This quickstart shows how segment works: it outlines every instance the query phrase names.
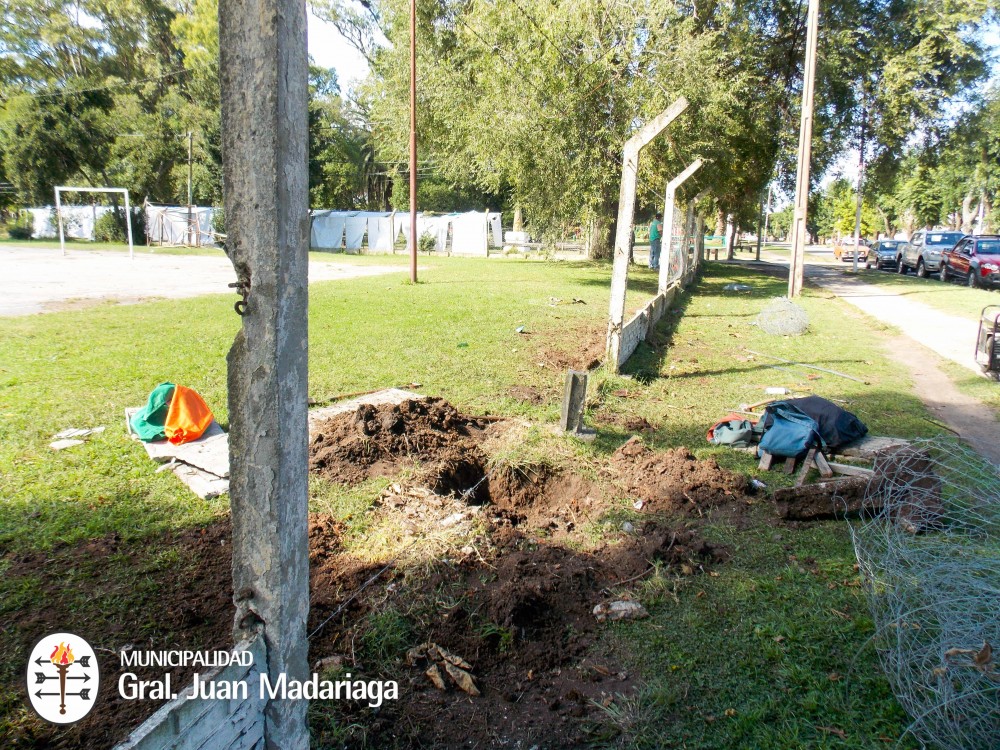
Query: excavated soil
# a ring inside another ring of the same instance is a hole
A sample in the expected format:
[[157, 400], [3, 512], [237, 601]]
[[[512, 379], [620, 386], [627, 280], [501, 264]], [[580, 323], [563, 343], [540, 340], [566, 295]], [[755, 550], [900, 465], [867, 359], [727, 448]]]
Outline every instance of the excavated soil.
[[432, 489], [443, 492], [471, 486], [470, 477], [484, 473], [484, 458], [475, 444], [484, 436], [485, 426], [474, 418], [462, 416], [452, 405], [440, 399], [430, 397], [423, 399], [406, 400], [399, 404], [361, 405], [355, 412], [338, 415], [320, 424], [309, 443], [310, 471], [328, 480], [354, 485], [373, 476], [391, 476], [406, 468], [421, 466], [421, 480]]
[[723, 509], [737, 515], [745, 513], [750, 504], [750, 486], [747, 477], [724, 470], [712, 459], [699, 460], [690, 451], [682, 447], [660, 452], [649, 449], [635, 436], [613, 454], [609, 474], [629, 495], [641, 502], [644, 510], [652, 512], [686, 512], [701, 515], [708, 509]]
[[606, 353], [606, 340], [607, 330], [604, 326], [592, 324], [585, 325], [577, 324], [571, 336], [567, 336], [564, 330], [560, 336], [561, 340], [569, 340], [573, 342], [572, 348], [567, 349], [550, 347], [540, 344], [537, 355], [539, 364], [564, 374], [567, 369], [581, 371], [589, 371], [599, 367]]
[[[681, 449], [657, 453], [632, 440], [614, 454], [602, 476], [591, 478], [542, 466], [506, 466], [489, 472], [481, 446], [486, 427], [443, 401], [428, 398], [391, 407], [364, 407], [326, 422], [311, 443], [310, 463], [318, 475], [348, 484], [420, 464], [417, 475], [440, 494], [400, 492], [374, 512], [401, 515], [422, 497], [441, 501], [432, 525], [455, 506], [468, 509], [485, 529], [465, 548], [445, 552], [425, 543], [431, 560], [411, 567], [362, 562], [342, 546], [343, 524], [328, 516], [312, 515], [309, 530], [311, 577], [310, 664], [333, 659], [353, 674], [399, 681], [401, 697], [376, 711], [348, 700], [324, 707], [342, 726], [362, 727], [345, 746], [392, 748], [513, 747], [572, 748], [606, 740], [617, 731], [603, 707], [636, 689], [635, 681], [601, 646], [595, 605], [628, 597], [636, 584], [657, 565], [691, 577], [728, 560], [728, 550], [704, 541], [691, 511], [746, 505], [746, 480]], [[151, 702], [126, 702], [117, 697], [118, 654], [124, 647], [210, 649], [229, 646], [233, 619], [229, 519], [222, 519], [203, 529], [180, 532], [159, 543], [125, 544], [112, 536], [50, 553], [0, 558], [9, 564], [6, 575], [36, 578], [55, 604], [29, 612], [12, 626], [25, 655], [37, 634], [64, 628], [67, 622], [93, 623], [92, 632], [83, 632], [101, 655], [102, 680], [98, 708], [76, 726], [59, 728], [36, 721], [21, 723], [17, 741], [1, 745], [22, 748], [96, 748], [117, 742], [157, 707]], [[474, 698], [452, 686], [444, 693], [431, 685], [422, 666], [406, 666], [405, 650], [428, 641], [466, 660], [481, 695]], [[371, 645], [373, 623], [390, 615], [406, 619], [403, 639], [389, 655]], [[86, 598], [68, 596], [82, 582], [64, 578], [67, 569], [90, 571]], [[144, 585], [109, 578], [106, 570], [140, 571]], [[614, 520], [630, 500], [641, 506], [630, 524]], [[605, 529], [598, 544], [579, 534], [585, 527]], [[174, 670], [174, 685], [188, 684], [191, 670]], [[108, 609], [102, 601], [128, 596], [128, 606]], [[324, 743], [323, 729], [314, 726], [314, 742]], [[173, 563], [154, 564], [166, 554]]]

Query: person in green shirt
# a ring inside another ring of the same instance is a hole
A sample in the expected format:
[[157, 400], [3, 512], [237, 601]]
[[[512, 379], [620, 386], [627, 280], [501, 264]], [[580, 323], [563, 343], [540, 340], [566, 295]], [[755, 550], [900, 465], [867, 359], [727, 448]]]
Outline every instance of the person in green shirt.
[[649, 227], [650, 252], [649, 261], [649, 268], [656, 271], [659, 267], [659, 261], [661, 250], [662, 234], [663, 230], [662, 215], [657, 213], [654, 218]]

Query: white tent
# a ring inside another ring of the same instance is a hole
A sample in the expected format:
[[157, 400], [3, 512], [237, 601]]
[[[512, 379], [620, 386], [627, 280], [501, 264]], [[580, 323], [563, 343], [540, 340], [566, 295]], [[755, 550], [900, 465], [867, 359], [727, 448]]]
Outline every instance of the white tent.
[[[95, 225], [98, 218], [105, 213], [113, 209], [108, 206], [80, 205], [63, 205], [62, 211], [65, 234], [67, 238], [88, 240], [93, 242]], [[55, 207], [41, 207], [25, 209], [31, 214], [33, 222], [33, 236], [37, 238], [57, 238], [59, 235]]]
[[215, 208], [194, 206], [173, 206], [157, 205], [146, 203], [145, 208], [147, 242], [152, 245], [183, 246], [217, 246], [213, 226]]

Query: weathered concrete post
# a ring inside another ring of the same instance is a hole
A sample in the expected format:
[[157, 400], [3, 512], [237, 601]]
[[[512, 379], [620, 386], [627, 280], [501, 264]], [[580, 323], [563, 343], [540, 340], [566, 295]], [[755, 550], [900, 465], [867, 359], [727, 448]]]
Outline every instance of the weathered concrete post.
[[606, 363], [614, 373], [618, 373], [622, 329], [624, 322], [629, 256], [633, 227], [638, 161], [640, 150], [687, 108], [689, 102], [681, 96], [669, 107], [643, 126], [624, 144], [623, 151], [618, 216], [614, 250], [609, 313], [609, 324], [606, 345]]
[[[305, 0], [219, 0], [219, 17], [225, 210], [228, 249], [247, 300], [242, 325], [228, 357], [234, 589], [238, 608], [235, 632], [237, 641], [260, 630], [267, 646], [267, 665], [261, 665], [273, 684], [280, 673], [295, 681], [307, 678], [308, 551], [307, 524], [307, 258], [309, 225], [307, 187], [307, 69]], [[264, 732], [266, 747], [293, 750], [309, 748], [305, 701], [273, 700], [265, 707]]]
[[[670, 267], [675, 255], [674, 251], [675, 247], [674, 242], [675, 237], [673, 219], [677, 188], [703, 165], [703, 160], [699, 158], [686, 167], [683, 171], [668, 182], [665, 192], [664, 224], [666, 230], [669, 226], [669, 238], [665, 256], [669, 262], [661, 262], [658, 280], [658, 293], [664, 293], [668, 285], [674, 280], [670, 278]], [[679, 274], [682, 278], [686, 269], [684, 259], [686, 255], [685, 239], [682, 230]]]

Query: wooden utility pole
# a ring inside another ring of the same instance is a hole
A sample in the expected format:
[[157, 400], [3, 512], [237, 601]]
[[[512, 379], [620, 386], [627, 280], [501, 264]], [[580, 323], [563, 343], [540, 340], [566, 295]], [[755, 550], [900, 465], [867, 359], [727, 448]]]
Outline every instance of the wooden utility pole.
[[410, 182], [410, 283], [417, 283], [417, 249], [418, 245], [417, 228], [417, 179], [416, 90], [416, 0], [410, 0], [410, 154], [409, 158]]
[[807, 36], [799, 143], [795, 205], [793, 217], [791, 257], [789, 273], [788, 298], [798, 297], [802, 290], [804, 256], [807, 233], [807, 214], [810, 180], [810, 164], [817, 47], [819, 0], [809, 0], [807, 22]]

